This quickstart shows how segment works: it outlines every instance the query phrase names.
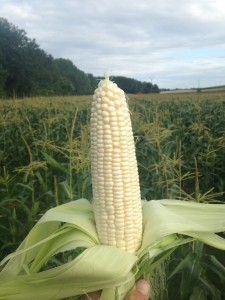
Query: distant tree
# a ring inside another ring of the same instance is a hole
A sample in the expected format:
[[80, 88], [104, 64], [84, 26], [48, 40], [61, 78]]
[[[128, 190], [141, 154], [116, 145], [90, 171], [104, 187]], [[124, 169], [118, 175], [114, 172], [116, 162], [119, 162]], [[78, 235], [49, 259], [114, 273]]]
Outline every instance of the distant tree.
[[73, 90], [70, 91], [74, 93], [73, 94], [79, 95], [90, 94], [92, 93], [92, 89], [91, 84], [89, 78], [84, 72], [80, 70], [75, 66], [71, 60], [59, 58], [60, 59], [55, 59], [55, 62], [59, 72], [68, 83], [70, 82], [70, 85]]
[[141, 82], [140, 84], [137, 80], [130, 78], [129, 78], [122, 76], [112, 76], [111, 79], [112, 80], [122, 89], [127, 93], [135, 93], [140, 92], [141, 88]]
[[142, 85], [142, 93], [159, 93], [159, 89], [157, 85], [155, 83], [154, 85], [150, 82], [143, 82]]
[[154, 84], [152, 87], [152, 92], [155, 93], [159, 93], [160, 91], [160, 90], [157, 84]]
[[152, 91], [152, 84], [148, 82], [143, 82], [142, 85], [142, 91], [141, 89], [142, 93], [151, 93]]
[[[6, 96], [10, 97], [17, 96], [19, 97], [41, 95], [83, 95], [93, 93], [98, 83], [98, 79], [91, 74], [86, 74], [75, 66], [71, 60], [61, 58], [55, 59], [39, 47], [35, 40], [28, 38], [26, 32], [20, 29], [3, 18], [0, 18], [0, 97]], [[159, 91], [157, 85], [152, 86], [152, 83], [144, 82], [144, 83], [134, 79], [121, 76], [113, 76], [111, 79], [117, 83], [119, 87], [127, 93], [146, 93]]]
[[89, 94], [93, 92], [94, 79], [90, 75], [86, 75], [83, 71], [79, 70], [70, 60], [64, 59], [55, 59], [39, 47], [35, 41], [28, 38], [25, 31], [19, 29], [4, 18], [0, 18], [0, 95], [6, 95], [10, 97], [14, 95], [20, 97], [38, 95], [76, 95]]
[[8, 76], [8, 74], [7, 70], [5, 70], [3, 66], [0, 63], [0, 97], [6, 96], [5, 95], [5, 83]]
[[52, 73], [54, 70], [53, 58], [38, 47], [34, 39], [32, 40], [27, 37], [25, 31], [18, 28], [10, 23], [5, 18], [0, 18], [0, 64], [2, 65], [3, 69], [7, 71], [7, 78], [5, 78], [4, 87], [6, 95], [11, 96], [15, 94], [20, 97], [25, 95], [28, 96], [36, 94], [46, 93], [47, 90], [51, 90], [50, 86], [52, 82]]
[[134, 93], [132, 94], [139, 93], [158, 93], [159, 91], [158, 86], [156, 85], [152, 85], [152, 83], [148, 82], [142, 82], [131, 78], [120, 76], [114, 76], [110, 78], [122, 89], [127, 93]]
[[86, 74], [89, 80], [91, 88], [91, 93], [93, 93], [96, 88], [98, 84], [98, 82], [97, 78], [92, 75], [93, 74], [87, 73], [89, 74]]

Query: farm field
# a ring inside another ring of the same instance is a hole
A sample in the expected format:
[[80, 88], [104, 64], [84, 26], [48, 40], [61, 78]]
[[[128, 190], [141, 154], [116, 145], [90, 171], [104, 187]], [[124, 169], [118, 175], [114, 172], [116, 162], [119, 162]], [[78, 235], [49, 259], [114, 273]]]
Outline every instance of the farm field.
[[[54, 97], [5, 100], [0, 100], [0, 260], [8, 254], [14, 251], [43, 213], [52, 207], [81, 198], [92, 199], [90, 168], [89, 145], [89, 125], [91, 96], [76, 97]], [[129, 95], [129, 104], [135, 139], [142, 198], [147, 200], [167, 198], [209, 203], [225, 203], [225, 93], [205, 93], [134, 95]], [[200, 242], [189, 245], [185, 245], [175, 252], [165, 266], [168, 279], [167, 287], [168, 291], [168, 299], [199, 299], [225, 299], [225, 253], [203, 246]], [[197, 298], [203, 289], [207, 294]], [[192, 270], [192, 277], [188, 276]]]

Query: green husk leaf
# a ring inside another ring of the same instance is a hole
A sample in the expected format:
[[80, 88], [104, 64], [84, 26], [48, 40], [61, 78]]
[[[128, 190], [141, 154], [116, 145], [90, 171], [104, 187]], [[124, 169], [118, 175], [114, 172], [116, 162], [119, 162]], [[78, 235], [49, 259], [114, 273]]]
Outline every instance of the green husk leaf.
[[80, 231], [75, 228], [69, 228], [67, 224], [65, 226], [66, 229], [69, 229], [69, 231], [48, 241], [48, 243], [43, 244], [37, 255], [32, 263], [31, 267], [30, 268], [30, 272], [33, 273], [38, 272], [45, 263], [53, 256], [59, 253], [59, 252], [63, 252], [71, 250], [74, 250], [79, 247], [85, 248], [89, 248], [90, 247], [95, 246], [95, 244], [91, 238], [86, 234]]
[[139, 249], [138, 253], [142, 253], [149, 246], [169, 235], [177, 233], [180, 234], [190, 236], [216, 248], [225, 250], [225, 240], [221, 237], [215, 234], [217, 232], [221, 232], [225, 230], [225, 205], [209, 204], [200, 204], [175, 200], [151, 200], [153, 201], [143, 203], [143, 216], [144, 228], [141, 248]]
[[[197, 239], [220, 249], [225, 249], [225, 240], [216, 234], [225, 230], [225, 205], [192, 203], [175, 200], [163, 200], [143, 202], [143, 234], [142, 245], [135, 256], [117, 248], [99, 245], [94, 218], [92, 204], [84, 198], [50, 209], [33, 228], [17, 250], [3, 260], [2, 264], [8, 262], [0, 274], [0, 300], [23, 300], [35, 299], [37, 294], [38, 299], [61, 299], [103, 289], [101, 300], [122, 300], [137, 279], [142, 277], [146, 277], [158, 266], [180, 245], [191, 242]], [[45, 271], [41, 268], [53, 257], [58, 253], [76, 249], [78, 247], [88, 248], [71, 261]]]
[[159, 203], [163, 204], [163, 206], [167, 207], [172, 211], [176, 213], [181, 215], [189, 220], [196, 222], [204, 226], [206, 232], [207, 231], [220, 232], [224, 231], [225, 225], [225, 204], [208, 204], [185, 201], [175, 200], [165, 199], [167, 200], [159, 200]]
[[157, 267], [177, 248], [181, 245], [189, 243], [193, 241], [195, 239], [186, 237], [179, 236], [174, 234], [175, 235], [170, 235], [165, 237], [163, 240], [159, 241], [145, 249], [145, 252], [142, 252], [142, 254], [138, 255], [139, 259], [138, 264], [138, 271], [135, 277], [137, 279], [135, 280], [142, 278], [152, 270]]
[[[66, 231], [71, 230], [68, 225], [61, 228], [60, 227], [63, 222], [67, 223], [74, 225], [74, 228], [84, 233], [84, 235], [87, 235], [89, 239], [91, 238], [94, 245], [99, 244], [98, 238], [95, 226], [94, 217], [91, 203], [85, 199], [81, 199], [76, 201], [71, 202], [58, 206], [47, 211], [39, 221], [32, 229], [24, 241], [17, 250], [13, 253], [9, 255], [3, 260], [1, 264], [3, 264], [8, 260], [13, 258], [19, 255], [21, 260], [20, 266], [33, 260], [37, 256], [40, 251], [42, 244], [47, 243], [51, 240], [62, 234]], [[21, 255], [26, 252], [25, 256]], [[85, 246], [84, 244], [79, 246]]]
[[61, 266], [45, 271], [33, 274], [13, 276], [10, 279], [0, 275], [0, 300], [10, 300], [47, 299], [62, 299], [68, 297], [87, 293], [93, 291], [103, 289], [113, 289], [122, 285], [134, 282], [134, 276], [131, 270], [133, 266], [137, 261], [137, 257], [122, 250], [108, 246], [98, 245], [87, 249], [74, 260]]

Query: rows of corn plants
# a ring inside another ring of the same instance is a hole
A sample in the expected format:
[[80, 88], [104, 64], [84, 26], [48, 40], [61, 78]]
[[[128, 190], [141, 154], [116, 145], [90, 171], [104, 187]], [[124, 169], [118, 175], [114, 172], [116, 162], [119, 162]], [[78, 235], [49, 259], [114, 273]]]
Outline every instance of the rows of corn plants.
[[[143, 198], [149, 199], [176, 198], [191, 201], [210, 203], [224, 203], [225, 179], [224, 169], [225, 165], [225, 95], [207, 95], [181, 95], [169, 98], [160, 96], [153, 99], [135, 99], [133, 115], [141, 185]], [[168, 299], [225, 299], [225, 255], [223, 251], [213, 250], [199, 242], [194, 242], [193, 244], [182, 246], [172, 255], [167, 267], [168, 283]]]
[[88, 152], [89, 124], [89, 100], [84, 99], [73, 101], [56, 99], [47, 100], [37, 99], [1, 103], [0, 138], [1, 142], [0, 153], [1, 168], [0, 179], [0, 192], [1, 228], [0, 233], [1, 257], [16, 248], [34, 224], [47, 209], [71, 200], [83, 197], [88, 198], [90, 191], [90, 176]]
[[[52, 207], [74, 200], [82, 198], [91, 199], [91, 186], [89, 145], [90, 97], [77, 97], [73, 98], [42, 98], [4, 101], [0, 101], [0, 259], [14, 251], [43, 213]], [[130, 96], [129, 105], [135, 138], [141, 188], [142, 198], [147, 200], [168, 198], [199, 202], [216, 203], [225, 202], [225, 186], [225, 94], [203, 94], [199, 93], [191, 95], [146, 95]], [[184, 245], [172, 255], [166, 264], [168, 299], [225, 299], [224, 289], [225, 281], [225, 256], [222, 251], [213, 250], [197, 241], [188, 246]]]

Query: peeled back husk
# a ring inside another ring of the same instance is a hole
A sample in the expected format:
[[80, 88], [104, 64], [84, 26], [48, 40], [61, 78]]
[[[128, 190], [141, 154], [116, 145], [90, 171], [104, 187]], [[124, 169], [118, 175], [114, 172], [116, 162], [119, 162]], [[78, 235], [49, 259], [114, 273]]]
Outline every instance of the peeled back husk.
[[[115, 247], [100, 245], [97, 235], [92, 206], [90, 202], [84, 199], [80, 199], [51, 209], [45, 214], [33, 228], [18, 249], [3, 260], [2, 265], [6, 264], [0, 274], [0, 300], [61, 299], [68, 297], [81, 295], [97, 290], [103, 290], [101, 299], [122, 300], [130, 289], [136, 280], [151, 272], [155, 268], [179, 246], [197, 239], [211, 246], [225, 250], [225, 239], [215, 233], [225, 231], [225, 204], [203, 204], [174, 200], [142, 201], [143, 213], [143, 235], [142, 244], [136, 255], [131, 254]], [[65, 253], [82, 248], [83, 252], [71, 260], [58, 266], [45, 270], [45, 266], [52, 258], [61, 253]]]

